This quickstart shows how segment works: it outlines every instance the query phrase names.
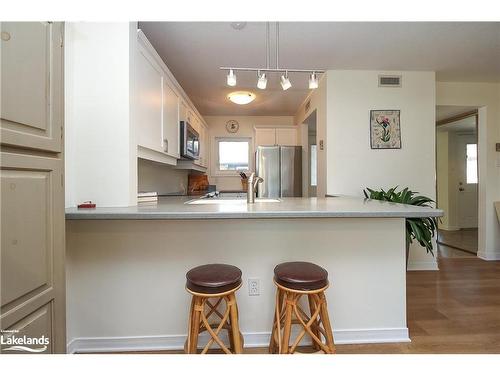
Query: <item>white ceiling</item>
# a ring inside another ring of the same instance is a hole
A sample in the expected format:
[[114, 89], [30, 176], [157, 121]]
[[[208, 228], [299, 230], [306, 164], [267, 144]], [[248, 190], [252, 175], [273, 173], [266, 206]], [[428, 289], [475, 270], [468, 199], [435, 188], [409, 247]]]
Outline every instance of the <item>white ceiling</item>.
[[436, 106], [436, 121], [441, 121], [439, 120], [447, 119], [452, 117], [470, 112], [476, 109], [477, 109], [477, 107], [467, 106]]
[[[469, 23], [442, 22], [438, 23], [416, 22], [407, 23], [331, 22], [280, 22], [280, 67], [315, 69], [420, 70], [435, 70], [439, 81], [500, 81], [500, 23]], [[241, 30], [234, 30], [228, 22], [139, 22], [140, 27], [203, 115], [293, 115], [308, 93], [306, 74], [290, 74], [293, 87], [285, 92], [281, 90], [277, 76], [270, 77], [267, 90], [256, 89], [256, 76], [252, 73], [238, 73], [238, 85], [232, 89], [225, 85], [225, 72], [219, 71], [219, 66], [233, 66], [256, 67], [265, 65], [265, 22], [250, 22]], [[239, 106], [228, 101], [225, 95], [235, 90], [248, 89], [257, 94], [257, 99], [249, 105]], [[274, 52], [274, 23], [271, 29], [272, 46]], [[271, 65], [275, 64], [272, 56]]]
[[436, 126], [438, 131], [453, 132], [457, 132], [476, 133], [476, 116], [472, 116], [465, 118], [448, 124]]

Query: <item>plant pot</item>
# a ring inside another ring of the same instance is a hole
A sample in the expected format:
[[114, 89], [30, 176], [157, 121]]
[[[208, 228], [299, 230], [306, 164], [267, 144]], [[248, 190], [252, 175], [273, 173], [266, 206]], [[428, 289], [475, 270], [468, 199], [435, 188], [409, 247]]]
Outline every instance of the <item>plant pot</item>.
[[409, 254], [410, 247], [410, 243], [407, 239], [406, 244], [406, 270], [408, 270]]

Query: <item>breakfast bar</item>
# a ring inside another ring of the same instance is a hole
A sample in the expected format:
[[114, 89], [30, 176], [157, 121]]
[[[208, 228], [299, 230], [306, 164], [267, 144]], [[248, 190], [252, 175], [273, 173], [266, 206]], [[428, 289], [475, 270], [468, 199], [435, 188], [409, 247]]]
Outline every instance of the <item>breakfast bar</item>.
[[[441, 210], [342, 196], [327, 198], [281, 198], [277, 200], [258, 200], [250, 205], [242, 197], [228, 196], [213, 199], [181, 197], [161, 198], [157, 204], [142, 204], [131, 207], [105, 207], [87, 210], [66, 209], [67, 309], [68, 352], [128, 350], [182, 349], [186, 340], [189, 297], [184, 288], [186, 271], [201, 264], [224, 263], [235, 265], [243, 271], [243, 285], [236, 295], [238, 302], [240, 325], [245, 347], [268, 346], [272, 327], [274, 298], [273, 269], [276, 264], [289, 261], [307, 261], [319, 264], [329, 272], [330, 287], [325, 291], [336, 344], [394, 342], [410, 341], [406, 318], [405, 217], [442, 216]], [[257, 280], [258, 293], [249, 293], [248, 280]]]

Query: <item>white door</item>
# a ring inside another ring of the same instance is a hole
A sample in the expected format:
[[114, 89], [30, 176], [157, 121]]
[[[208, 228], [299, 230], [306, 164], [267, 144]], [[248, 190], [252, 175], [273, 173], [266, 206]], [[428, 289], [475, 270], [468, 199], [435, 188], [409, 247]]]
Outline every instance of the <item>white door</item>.
[[[42, 353], [64, 353], [66, 349], [64, 260], [65, 256], [65, 233], [63, 171], [64, 165], [62, 135], [63, 123], [63, 46], [62, 44], [64, 23], [35, 22], [11, 23], [2, 23], [1, 58], [2, 88], [1, 99], [2, 109], [0, 126], [2, 137], [0, 141], [1, 220], [0, 283], [1, 287], [0, 328], [10, 332], [2, 336], [13, 335], [18, 338], [25, 336], [30, 338], [47, 339], [46, 345], [24, 345], [34, 349], [40, 349]], [[9, 354], [9, 345], [2, 345], [1, 351]], [[44, 152], [31, 152], [30, 147]]]
[[176, 158], [180, 157], [179, 145], [180, 139], [179, 105], [179, 98], [177, 94], [169, 85], [164, 77], [163, 94], [163, 127], [164, 147], [164, 151], [169, 155]]
[[297, 146], [297, 130], [294, 128], [276, 128], [276, 144], [282, 146]]
[[138, 105], [137, 112], [138, 134], [138, 145], [160, 152], [164, 152], [164, 146], [162, 136], [163, 129], [162, 118], [162, 106], [163, 72], [146, 49], [140, 45], [137, 60], [137, 97]]
[[458, 172], [458, 201], [458, 225], [462, 228], [477, 228], [478, 224], [478, 197], [477, 150], [477, 137], [472, 134], [459, 134], [457, 137], [458, 155], [457, 159], [458, 163], [457, 174]]
[[274, 128], [256, 128], [255, 131], [255, 147], [260, 146], [272, 146], [276, 145], [276, 129]]

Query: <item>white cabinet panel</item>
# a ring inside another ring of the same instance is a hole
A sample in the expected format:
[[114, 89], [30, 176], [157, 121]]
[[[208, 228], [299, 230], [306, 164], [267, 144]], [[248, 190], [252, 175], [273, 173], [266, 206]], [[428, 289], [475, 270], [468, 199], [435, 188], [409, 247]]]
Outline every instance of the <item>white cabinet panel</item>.
[[168, 81], [164, 78], [163, 91], [163, 127], [164, 151], [169, 155], [178, 158], [180, 157], [179, 142], [180, 135], [179, 112], [179, 98], [176, 92], [169, 86]]
[[162, 99], [163, 77], [161, 68], [149, 57], [147, 51], [140, 47], [137, 62], [137, 100], [138, 104], [137, 113], [138, 135], [138, 145], [157, 151], [163, 152], [163, 143], [162, 134], [163, 130], [162, 117]]
[[297, 130], [294, 128], [276, 128], [276, 144], [282, 146], [294, 146], [298, 145], [297, 142]]
[[255, 131], [255, 147], [260, 146], [272, 146], [276, 144], [276, 133], [275, 128], [256, 128]]
[[63, 80], [62, 49], [63, 23], [37, 22], [3, 22], [0, 26], [3, 37], [1, 41], [1, 76], [0, 111], [1, 139], [3, 144], [58, 152], [62, 151], [61, 131], [63, 123]]

